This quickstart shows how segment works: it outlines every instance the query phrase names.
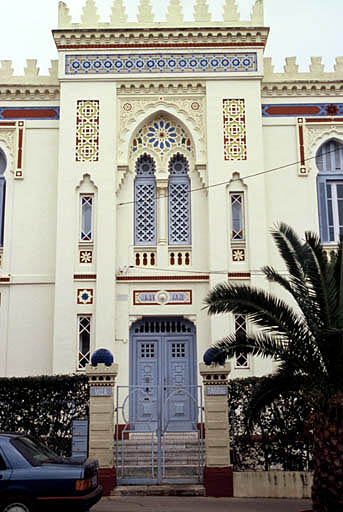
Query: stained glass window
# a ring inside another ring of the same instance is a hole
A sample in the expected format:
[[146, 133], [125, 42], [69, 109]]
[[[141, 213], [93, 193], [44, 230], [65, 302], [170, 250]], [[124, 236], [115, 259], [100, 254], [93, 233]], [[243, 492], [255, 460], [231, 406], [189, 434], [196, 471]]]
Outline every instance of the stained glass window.
[[163, 116], [159, 116], [139, 129], [135, 135], [132, 142], [131, 151], [134, 152], [144, 148], [150, 149], [162, 156], [172, 149], [177, 148], [182, 148], [192, 153], [192, 143], [190, 138], [183, 127], [179, 124]]
[[179, 153], [172, 157], [169, 163], [168, 205], [169, 221], [169, 245], [191, 245], [191, 206], [190, 183], [188, 175], [189, 164], [186, 158]]
[[338, 242], [340, 237], [343, 233], [343, 144], [336, 140], [329, 140], [320, 147], [316, 155], [316, 162], [319, 172], [317, 180], [318, 192], [318, 205], [320, 226], [321, 242]]
[[156, 192], [155, 169], [155, 163], [152, 157], [144, 153], [136, 162], [135, 194], [134, 211], [134, 241], [135, 245], [156, 245]]

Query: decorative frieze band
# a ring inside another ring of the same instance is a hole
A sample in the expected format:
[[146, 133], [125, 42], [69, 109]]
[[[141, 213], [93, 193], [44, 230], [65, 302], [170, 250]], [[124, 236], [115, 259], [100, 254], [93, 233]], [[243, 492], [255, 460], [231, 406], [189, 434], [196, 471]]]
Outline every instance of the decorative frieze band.
[[59, 107], [0, 107], [0, 120], [23, 120], [21, 119], [30, 120], [59, 120], [60, 111]]
[[186, 305], [184, 304], [192, 305], [192, 290], [137, 290], [133, 292], [133, 305]]
[[166, 54], [135, 54], [131, 53], [125, 54], [91, 55], [67, 55], [65, 58], [65, 71], [66, 75], [112, 74], [139, 74], [146, 73], [150, 74], [163, 73], [192, 73], [257, 72], [257, 52], [249, 53], [202, 53], [186, 54], [182, 53]]
[[262, 104], [262, 117], [290, 117], [309, 116], [314, 117], [343, 116], [343, 103], [311, 103], [305, 104]]

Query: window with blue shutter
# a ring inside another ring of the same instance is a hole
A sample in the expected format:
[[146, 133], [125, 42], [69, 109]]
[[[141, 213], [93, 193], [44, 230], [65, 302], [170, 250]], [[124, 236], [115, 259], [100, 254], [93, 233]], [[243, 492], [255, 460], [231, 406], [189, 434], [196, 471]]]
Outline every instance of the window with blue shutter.
[[3, 247], [4, 237], [4, 225], [5, 207], [6, 185], [5, 177], [4, 176], [7, 165], [7, 160], [4, 153], [0, 148], [0, 247]]
[[144, 153], [136, 162], [136, 176], [134, 186], [134, 243], [138, 246], [151, 246], [156, 245], [156, 192], [155, 169], [155, 163], [152, 157]]
[[190, 183], [188, 174], [189, 166], [187, 159], [179, 153], [172, 157], [169, 163], [168, 203], [168, 221], [169, 245], [191, 245], [191, 206]]
[[329, 140], [320, 147], [316, 155], [316, 162], [319, 172], [317, 180], [318, 203], [320, 230], [321, 242], [337, 242], [343, 233], [343, 144], [336, 140]]

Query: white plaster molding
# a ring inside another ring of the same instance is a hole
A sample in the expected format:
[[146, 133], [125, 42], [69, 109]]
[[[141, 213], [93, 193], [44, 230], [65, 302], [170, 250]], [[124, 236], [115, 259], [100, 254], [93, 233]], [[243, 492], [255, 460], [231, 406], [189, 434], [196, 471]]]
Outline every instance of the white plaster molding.
[[316, 165], [315, 158], [314, 158], [320, 146], [324, 143], [331, 139], [335, 139], [343, 143], [343, 126], [340, 124], [336, 124], [333, 122], [324, 126], [321, 124], [304, 124], [304, 138], [305, 158], [308, 158], [306, 165], [308, 172], [312, 171], [316, 173], [318, 172]]
[[86, 0], [86, 3], [83, 9], [81, 19], [81, 26], [87, 28], [95, 27], [99, 25], [100, 19], [95, 1], [96, 0]]
[[264, 83], [274, 82], [283, 82], [283, 83], [299, 81], [301, 80], [306, 82], [317, 81], [325, 82], [332, 81], [343, 81], [343, 57], [336, 57], [336, 63], [334, 67], [334, 71], [326, 72], [321, 57], [311, 57], [311, 63], [309, 67], [309, 71], [299, 71], [299, 67], [296, 60], [296, 57], [286, 57], [285, 59], [284, 72], [278, 73], [274, 73], [274, 68], [271, 57], [264, 57]]
[[155, 18], [152, 8], [151, 1], [149, 0], [140, 0], [139, 7], [138, 5], [137, 22], [140, 24], [152, 24], [154, 21], [154, 16]]
[[264, 0], [256, 0], [256, 1], [253, 7], [251, 15], [251, 21], [252, 25], [263, 26], [264, 24]]
[[[205, 109], [204, 97], [187, 98], [169, 97], [161, 98], [157, 98], [141, 99], [130, 99], [131, 111], [126, 106], [127, 102], [121, 98], [120, 103], [120, 124], [119, 159], [120, 165], [128, 165], [131, 158], [130, 145], [133, 137], [137, 130], [150, 118], [160, 113], [169, 115], [183, 124], [190, 135], [194, 146], [196, 163], [205, 163], [207, 158], [206, 151]], [[196, 102], [199, 106], [198, 110], [192, 110], [191, 105]]]
[[325, 81], [298, 80], [296, 81], [287, 81], [267, 82], [263, 81], [262, 84], [261, 94], [263, 98], [284, 97], [339, 97], [343, 95], [343, 80], [335, 81], [331, 80]]
[[205, 96], [206, 92], [206, 86], [204, 81], [191, 81], [193, 82], [185, 81], [145, 81], [139, 81], [122, 83], [118, 83], [117, 88], [117, 96], [144, 95], [177, 95], [196, 94]]
[[123, 0], [114, 0], [113, 7], [112, 5], [111, 24], [113, 26], [119, 26], [126, 25], [128, 22], [128, 18], [125, 7], [123, 3]]
[[0, 148], [4, 151], [6, 158], [7, 162], [6, 171], [6, 176], [9, 171], [14, 174], [16, 169], [15, 166], [15, 158], [17, 147], [17, 127], [10, 128], [6, 127], [0, 127]]
[[95, 183], [92, 179], [89, 173], [84, 173], [79, 183], [76, 187], [77, 192], [88, 193], [93, 193], [97, 191], [98, 189], [97, 185]]
[[37, 61], [34, 59], [27, 59], [24, 71], [24, 75], [18, 76], [13, 74], [12, 62], [7, 60], [0, 61], [0, 82], [6, 84], [6, 86], [17, 85], [26, 85], [30, 86], [35, 85], [39, 86], [50, 85], [59, 86], [58, 77], [58, 60], [52, 60], [49, 70], [49, 75], [39, 75], [39, 69], [37, 66]]

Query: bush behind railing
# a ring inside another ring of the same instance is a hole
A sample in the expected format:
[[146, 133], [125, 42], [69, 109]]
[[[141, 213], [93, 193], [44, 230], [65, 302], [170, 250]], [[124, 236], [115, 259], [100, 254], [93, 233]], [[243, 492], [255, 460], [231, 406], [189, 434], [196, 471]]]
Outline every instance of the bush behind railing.
[[15, 378], [0, 378], [0, 431], [15, 432], [23, 432], [40, 439], [50, 446], [54, 451], [61, 455], [71, 455], [72, 420], [79, 417], [88, 416], [88, 384], [86, 375], [63, 375], [61, 376], [46, 376]]
[[232, 462], [235, 471], [269, 470], [300, 471], [311, 471], [312, 434], [310, 426], [311, 410], [307, 402], [299, 395], [290, 393], [286, 398], [281, 398], [275, 401], [272, 406], [268, 407], [261, 413], [252, 433], [247, 433], [247, 405], [253, 390], [264, 377], [252, 377], [250, 378], [234, 379], [229, 381], [229, 411], [231, 450]]

